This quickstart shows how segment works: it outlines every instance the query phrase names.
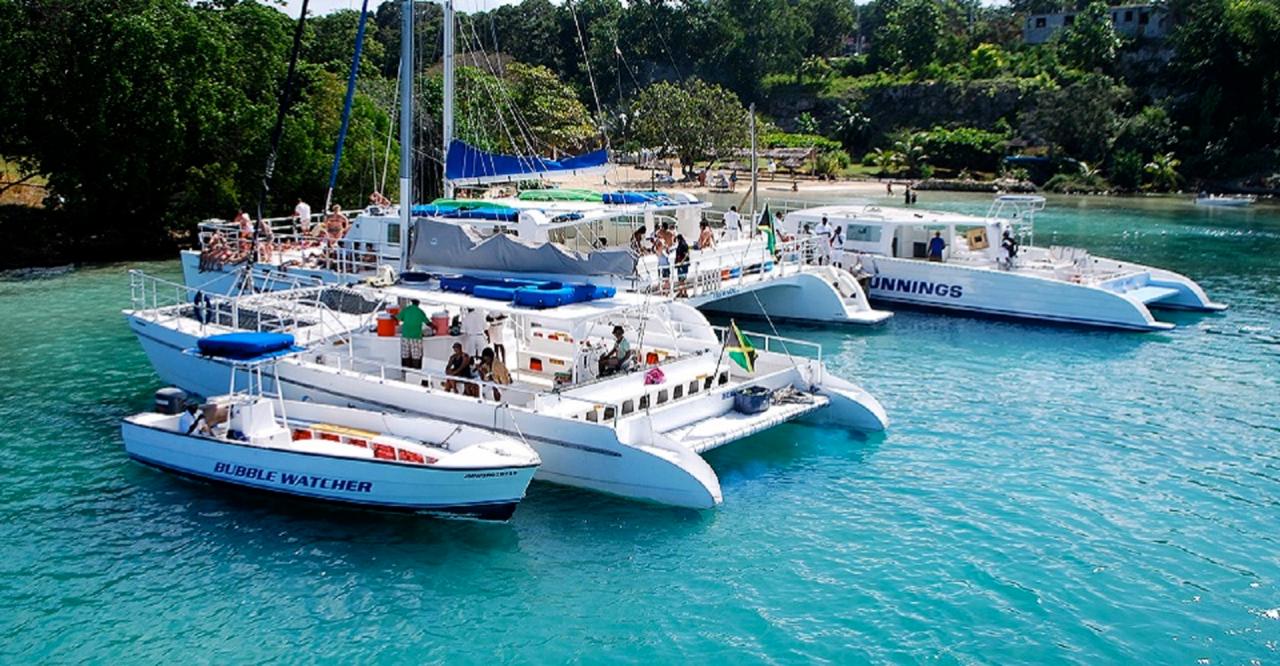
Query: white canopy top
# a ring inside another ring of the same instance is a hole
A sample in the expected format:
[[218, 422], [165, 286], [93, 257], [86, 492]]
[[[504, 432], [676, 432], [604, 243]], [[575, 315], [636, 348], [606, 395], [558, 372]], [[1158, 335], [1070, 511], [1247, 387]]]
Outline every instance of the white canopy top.
[[656, 307], [670, 299], [627, 292], [621, 292], [610, 298], [540, 309], [516, 305], [512, 302], [481, 298], [461, 293], [441, 291], [433, 288], [397, 285], [384, 289], [385, 293], [391, 296], [408, 299], [419, 299], [424, 307], [441, 306], [459, 308], [471, 308], [518, 317], [536, 317], [538, 322], [547, 325], [554, 325], [570, 332], [582, 325], [605, 319], [633, 316], [647, 311], [656, 312]]
[[863, 205], [838, 205], [809, 208], [795, 211], [786, 216], [788, 221], [817, 222], [824, 216], [833, 222], [852, 222], [862, 224], [879, 224], [887, 226], [950, 225], [963, 225], [982, 226], [988, 223], [988, 218], [980, 216], [940, 211], [882, 207], [872, 204]]

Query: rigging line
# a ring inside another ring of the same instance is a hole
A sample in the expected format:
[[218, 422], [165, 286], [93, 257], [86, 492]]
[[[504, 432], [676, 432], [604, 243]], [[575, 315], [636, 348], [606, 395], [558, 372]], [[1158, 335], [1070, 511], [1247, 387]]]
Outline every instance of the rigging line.
[[[538, 140], [531, 125], [520, 110], [508, 88], [504, 76], [495, 69], [493, 62], [489, 59], [483, 43], [475, 29], [474, 21], [472, 21], [470, 27], [478, 49], [485, 58], [486, 67], [494, 78], [509, 111], [530, 152], [530, 157], [536, 157]], [[501, 56], [500, 52], [495, 52], [495, 60]], [[498, 112], [501, 119], [501, 111], [499, 107]], [[515, 146], [513, 141], [513, 149], [519, 150]]]
[[335, 147], [335, 155], [331, 168], [324, 210], [327, 210], [331, 202], [337, 179], [346, 137], [348, 131], [358, 76], [368, 14], [368, 0], [363, 0], [361, 12], [357, 27], [353, 59], [350, 68], [340, 127]]
[[[279, 145], [282, 136], [284, 122], [291, 102], [297, 63], [300, 54], [309, 0], [303, 0], [298, 22], [295, 29], [291, 54], [285, 79], [282, 86], [281, 98], [270, 140], [270, 146], [262, 178], [260, 194], [257, 203], [257, 222], [254, 226], [250, 248], [247, 256], [248, 266], [254, 266], [258, 260], [258, 243], [264, 221], [263, 209], [270, 192], [270, 186], [276, 162]], [[252, 290], [252, 279], [250, 274], [246, 279]]]
[[570, 8], [582, 53], [583, 59], [596, 108], [596, 118], [597, 128], [605, 142], [605, 147], [610, 149], [610, 143], [608, 135], [604, 130], [603, 115], [603, 109], [600, 101], [585, 42], [577, 14], [573, 4], [572, 0], [566, 0], [566, 5]]
[[395, 123], [389, 121], [395, 117], [395, 111], [399, 103], [399, 93], [401, 73], [401, 68], [397, 66], [397, 73], [395, 89], [391, 107], [388, 117], [388, 126], [386, 143], [383, 162], [383, 171], [378, 191], [385, 193], [386, 178], [389, 172], [389, 160], [392, 138], [395, 132]]
[[[481, 85], [483, 91], [489, 98], [496, 116], [496, 122], [505, 134], [514, 151], [519, 151], [518, 145], [505, 122], [502, 116], [502, 106], [494, 95], [491, 82], [486, 82]], [[462, 31], [464, 41], [468, 39], [468, 45], [474, 37], [476, 48], [484, 62], [484, 66], [488, 73], [501, 84], [501, 79], [497, 74], [478, 34], [475, 30], [474, 21], [468, 23], [471, 32], [469, 36], [465, 30]], [[518, 130], [520, 129], [519, 121], [513, 108], [512, 114]], [[477, 122], [472, 117], [471, 122]], [[473, 63], [477, 62], [473, 56]]]

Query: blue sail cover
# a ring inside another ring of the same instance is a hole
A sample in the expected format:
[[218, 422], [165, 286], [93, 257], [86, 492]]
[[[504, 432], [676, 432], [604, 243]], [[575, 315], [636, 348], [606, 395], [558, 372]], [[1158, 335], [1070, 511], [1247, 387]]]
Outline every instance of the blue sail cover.
[[480, 150], [455, 138], [450, 144], [447, 156], [445, 175], [448, 180], [457, 185], [475, 185], [498, 182], [509, 182], [550, 177], [561, 175], [565, 176], [606, 170], [608, 166], [608, 151], [603, 149], [581, 155], [559, 160], [496, 154]]

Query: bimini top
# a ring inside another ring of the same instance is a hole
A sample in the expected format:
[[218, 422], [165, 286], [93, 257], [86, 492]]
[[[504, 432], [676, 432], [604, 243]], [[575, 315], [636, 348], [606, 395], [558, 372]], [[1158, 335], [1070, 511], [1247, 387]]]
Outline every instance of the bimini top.
[[566, 330], [573, 330], [575, 326], [596, 321], [621, 318], [639, 313], [656, 312], [659, 305], [669, 300], [630, 292], [617, 292], [615, 296], [582, 302], [577, 302], [541, 309], [520, 305], [512, 301], [493, 300], [458, 292], [446, 292], [431, 288], [406, 285], [398, 285], [381, 290], [390, 296], [408, 299], [419, 299], [424, 306], [438, 306], [479, 309], [491, 313], [500, 313], [512, 316], [531, 316], [544, 325], [559, 324]]
[[477, 185], [501, 182], [513, 182], [559, 176], [568, 176], [606, 171], [609, 167], [607, 150], [600, 150], [560, 160], [508, 155], [486, 152], [455, 139], [449, 144], [445, 169], [445, 177], [456, 185]]

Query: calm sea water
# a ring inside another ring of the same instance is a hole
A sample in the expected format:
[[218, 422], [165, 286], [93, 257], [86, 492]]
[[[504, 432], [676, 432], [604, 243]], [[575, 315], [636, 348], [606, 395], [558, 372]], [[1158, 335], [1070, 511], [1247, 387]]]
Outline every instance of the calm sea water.
[[[1233, 309], [1222, 315], [1173, 315], [1177, 330], [1156, 334], [1109, 333], [903, 312], [877, 333], [788, 326], [781, 332], [822, 342], [835, 369], [862, 382], [884, 401], [895, 423], [887, 436], [863, 437], [801, 425], [787, 426], [709, 454], [724, 487], [724, 506], [708, 512], [674, 511], [536, 483], [512, 523], [500, 526], [338, 511], [232, 495], [131, 464], [122, 452], [117, 419], [148, 406], [157, 381], [117, 312], [129, 302], [125, 265], [0, 281], [0, 662], [301, 660], [357, 662], [627, 661], [1061, 663], [1247, 664], [1280, 662], [1280, 315], [1280, 215], [1273, 211], [1207, 211], [1183, 203], [1068, 200], [1053, 201], [1038, 226], [1041, 242], [1076, 243], [1101, 254], [1165, 266], [1188, 273]], [[921, 203], [981, 212], [988, 200], [924, 194]], [[145, 266], [176, 277], [176, 262]]]

